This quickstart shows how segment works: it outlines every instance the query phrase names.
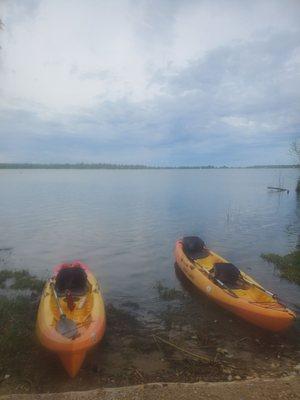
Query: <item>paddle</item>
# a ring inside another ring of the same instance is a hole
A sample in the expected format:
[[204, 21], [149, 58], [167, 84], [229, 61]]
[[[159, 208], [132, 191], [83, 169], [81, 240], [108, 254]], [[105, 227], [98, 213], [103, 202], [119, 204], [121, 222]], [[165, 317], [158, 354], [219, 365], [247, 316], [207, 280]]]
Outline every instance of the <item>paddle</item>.
[[57, 331], [64, 336], [70, 339], [74, 339], [77, 335], [77, 326], [75, 322], [67, 318], [63, 311], [61, 307], [55, 287], [53, 281], [52, 282], [51, 280], [50, 285], [52, 288], [53, 292], [60, 315], [60, 318], [56, 326]]
[[227, 291], [230, 292], [228, 293], [234, 297], [238, 298], [238, 295], [221, 281], [218, 279], [214, 277], [211, 278], [215, 281], [223, 288]]
[[286, 308], [288, 308], [287, 307], [284, 301], [278, 297], [279, 296], [271, 292], [266, 289], [265, 289], [259, 285], [246, 279], [242, 275], [242, 279], [247, 283], [259, 289], [270, 296], [280, 304]]

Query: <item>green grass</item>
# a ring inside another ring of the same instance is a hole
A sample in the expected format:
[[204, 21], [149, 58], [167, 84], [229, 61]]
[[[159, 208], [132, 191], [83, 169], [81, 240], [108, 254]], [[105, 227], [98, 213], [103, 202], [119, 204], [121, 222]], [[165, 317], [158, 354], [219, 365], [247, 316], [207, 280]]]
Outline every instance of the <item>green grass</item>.
[[279, 271], [281, 276], [291, 281], [300, 285], [300, 249], [283, 256], [271, 253], [266, 254], [262, 254], [261, 257], [268, 262], [274, 264]]
[[36, 347], [34, 335], [35, 329], [35, 322], [37, 307], [28, 296], [19, 296], [13, 299], [11, 299], [1, 296], [0, 299], [0, 318], [1, 322], [0, 329], [0, 371], [7, 373], [16, 372], [24, 359], [30, 359], [30, 355]]
[[[35, 323], [37, 310], [38, 300], [37, 296], [31, 297], [28, 293], [23, 293], [15, 297], [0, 295], [0, 374], [3, 373], [23, 374], [24, 367], [35, 351], [37, 351], [37, 346], [35, 338]], [[45, 282], [32, 275], [27, 270], [10, 270], [6, 269], [0, 271], [0, 288], [6, 288], [9, 294], [9, 289], [28, 290], [32, 293], [41, 294]]]
[[12, 280], [11, 284], [9, 284], [9, 288], [12, 289], [26, 290], [27, 289], [37, 292], [41, 292], [45, 283], [45, 282], [32, 275], [26, 270], [11, 270], [5, 269], [0, 271], [0, 288], [5, 288], [7, 281]]

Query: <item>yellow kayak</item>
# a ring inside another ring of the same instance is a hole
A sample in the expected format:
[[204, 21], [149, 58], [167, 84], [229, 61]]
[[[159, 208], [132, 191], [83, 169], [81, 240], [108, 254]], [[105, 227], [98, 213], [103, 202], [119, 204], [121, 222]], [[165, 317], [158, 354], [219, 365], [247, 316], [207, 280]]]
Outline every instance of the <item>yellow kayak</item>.
[[283, 331], [289, 328], [295, 320], [296, 316], [293, 312], [280, 302], [276, 296], [264, 288], [253, 279], [237, 268], [219, 255], [206, 248], [202, 240], [197, 237], [187, 237], [176, 242], [175, 249], [175, 256], [177, 265], [189, 280], [203, 293], [216, 303], [247, 321], [262, 328], [276, 332]]
[[87, 351], [98, 343], [104, 335], [106, 324], [105, 309], [103, 299], [96, 279], [88, 267], [89, 266], [77, 261], [72, 263], [58, 265], [54, 270], [54, 276], [46, 284], [44, 288], [39, 306], [36, 327], [36, 332], [41, 344], [51, 351], [57, 353], [69, 375], [73, 377], [77, 374], [83, 362]]

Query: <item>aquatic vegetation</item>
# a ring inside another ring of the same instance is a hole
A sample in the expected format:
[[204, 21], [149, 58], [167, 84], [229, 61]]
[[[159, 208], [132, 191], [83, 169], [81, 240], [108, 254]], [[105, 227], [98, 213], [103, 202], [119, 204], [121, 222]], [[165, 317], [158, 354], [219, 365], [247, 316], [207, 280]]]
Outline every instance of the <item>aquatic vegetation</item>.
[[133, 310], [138, 310], [140, 307], [138, 303], [131, 301], [126, 301], [122, 303], [122, 306], [129, 308]]
[[140, 324], [137, 318], [128, 311], [121, 308], [117, 308], [112, 304], [106, 304], [107, 327], [107, 331], [110, 332], [111, 327], [114, 327], [115, 331], [121, 334], [125, 332], [127, 333], [129, 332], [132, 334], [136, 332], [139, 328]]
[[159, 298], [162, 300], [180, 300], [185, 298], [185, 294], [181, 291], [174, 288], [169, 288], [165, 286], [159, 281], [155, 284], [154, 288], [156, 288], [158, 292]]
[[23, 290], [28, 289], [37, 292], [41, 291], [45, 283], [46, 282], [32, 275], [26, 270], [13, 270], [5, 269], [0, 271], [0, 288], [6, 288]]
[[280, 271], [280, 275], [285, 278], [292, 282], [296, 283], [300, 285], [300, 250], [295, 251], [290, 253], [284, 256], [281, 256], [273, 253], [263, 254], [262, 253], [261, 257], [268, 262], [274, 264], [276, 268]]

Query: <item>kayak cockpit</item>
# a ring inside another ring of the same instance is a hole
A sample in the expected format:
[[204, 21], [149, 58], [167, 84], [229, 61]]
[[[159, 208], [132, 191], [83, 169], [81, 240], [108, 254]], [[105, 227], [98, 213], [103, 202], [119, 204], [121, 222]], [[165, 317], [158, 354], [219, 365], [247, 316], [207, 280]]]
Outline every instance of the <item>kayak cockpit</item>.
[[[285, 307], [280, 304], [274, 295], [268, 292], [245, 273], [239, 270], [239, 276], [235, 282], [231, 284], [232, 283], [224, 282], [225, 286], [229, 288], [236, 296], [250, 302], [254, 302], [268, 307], [271, 304], [275, 305], [279, 309], [284, 309]], [[213, 281], [215, 279], [213, 274], [214, 266], [219, 263], [214, 263], [207, 268], [211, 277]], [[215, 261], [215, 256], [212, 260]], [[228, 263], [224, 263], [225, 266]], [[232, 265], [229, 262], [228, 265]]]
[[[54, 284], [55, 290], [60, 300], [60, 304], [63, 314], [68, 318], [80, 325], [89, 318], [93, 307], [94, 298], [92, 292], [93, 288], [88, 278], [86, 270], [79, 264], [74, 263], [72, 264], [63, 264], [57, 272], [54, 278]], [[53, 290], [51, 294], [50, 307], [53, 316], [54, 324], [60, 319], [60, 313]]]
[[55, 289], [59, 297], [60, 296], [64, 296], [68, 290], [73, 296], [82, 296], [86, 294], [89, 289], [89, 285], [86, 272], [80, 265], [65, 264], [58, 272], [55, 278]]
[[[239, 270], [239, 276], [235, 281], [231, 282], [225, 281], [226, 282], [221, 281], [225, 285], [224, 289], [228, 288], [232, 292], [238, 297], [250, 302], [255, 302], [267, 307], [271, 304], [276, 305], [277, 308], [284, 308], [272, 295], [265, 292], [262, 288], [247, 275], [242, 271]], [[215, 277], [214, 272], [215, 266], [222, 264], [225, 268], [227, 263], [230, 267], [232, 264], [225, 262], [225, 260], [211, 252], [210, 252], [209, 256], [205, 258], [195, 260], [194, 262], [195, 266], [199, 268], [200, 272], [203, 269], [207, 271], [208, 275], [212, 281], [215, 281]]]
[[[71, 310], [68, 305], [67, 298], [65, 297], [60, 297], [60, 303], [62, 310], [66, 317], [73, 320], [76, 324], [80, 324], [90, 315], [93, 308], [93, 296], [90, 294], [82, 296], [73, 298], [74, 308]], [[54, 295], [51, 295], [50, 306], [54, 321], [60, 320], [60, 314]]]
[[207, 248], [202, 240], [197, 237], [185, 237], [182, 242], [184, 253], [193, 264], [200, 272], [205, 274], [210, 280], [235, 297], [240, 298], [246, 301], [269, 308], [285, 309], [272, 294], [265, 291], [262, 287], [246, 274], [238, 269], [238, 268]]

